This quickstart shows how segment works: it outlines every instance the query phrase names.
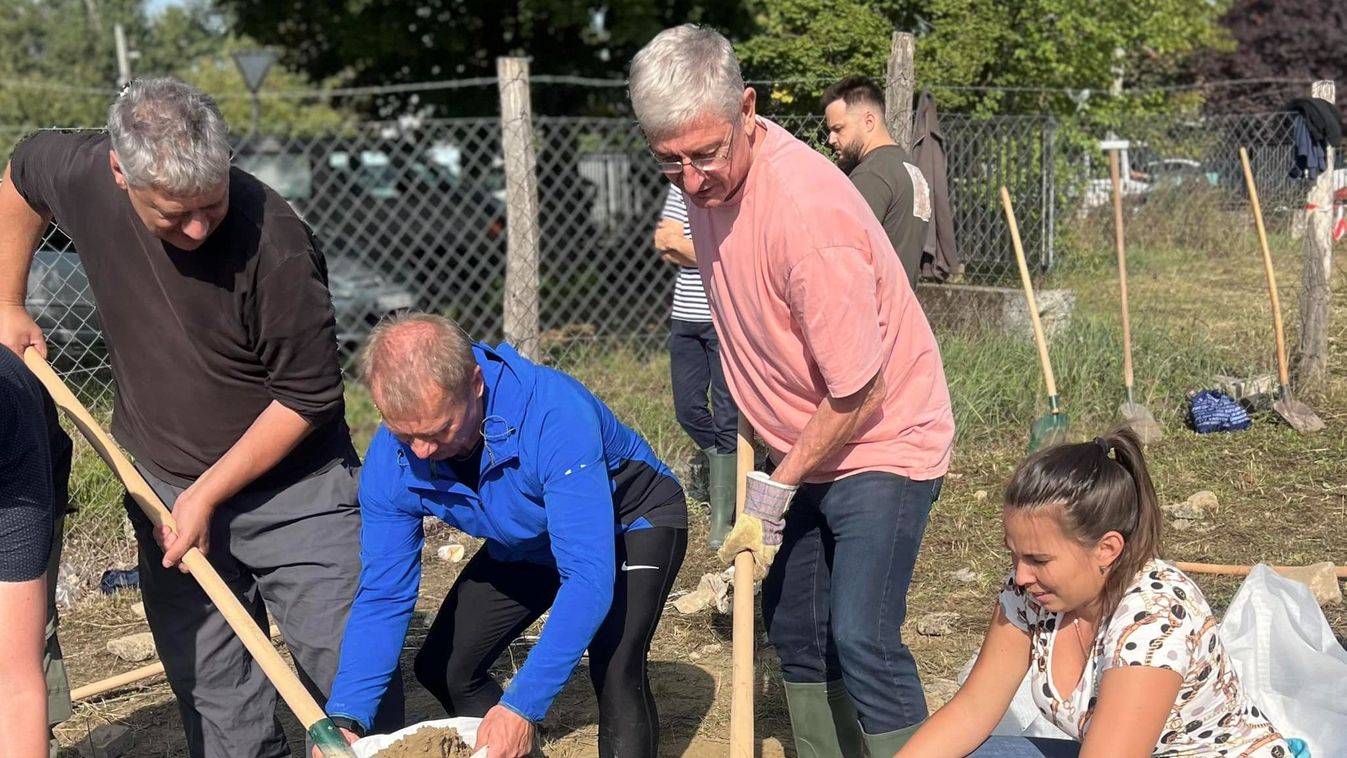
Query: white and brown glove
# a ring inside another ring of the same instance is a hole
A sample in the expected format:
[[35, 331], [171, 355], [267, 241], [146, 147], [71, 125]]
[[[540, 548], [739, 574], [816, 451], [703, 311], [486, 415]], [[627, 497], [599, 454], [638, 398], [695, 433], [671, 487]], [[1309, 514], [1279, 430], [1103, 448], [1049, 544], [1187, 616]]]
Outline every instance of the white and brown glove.
[[782, 541], [785, 514], [798, 487], [776, 482], [763, 472], [753, 471], [747, 474], [745, 501], [743, 510], [719, 551], [720, 558], [727, 564], [732, 564], [738, 553], [746, 550], [753, 554], [755, 565], [755, 579], [763, 579]]

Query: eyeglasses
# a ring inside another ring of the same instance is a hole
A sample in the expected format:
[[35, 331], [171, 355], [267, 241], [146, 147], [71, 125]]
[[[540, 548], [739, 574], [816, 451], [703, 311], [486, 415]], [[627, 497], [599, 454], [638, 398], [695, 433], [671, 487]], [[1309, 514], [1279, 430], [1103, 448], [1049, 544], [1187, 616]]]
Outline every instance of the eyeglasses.
[[733, 143], [733, 134], [735, 126], [732, 124], [728, 133], [722, 143], [711, 156], [695, 158], [685, 158], [675, 161], [661, 161], [652, 151], [652, 156], [656, 157], [656, 164], [660, 171], [667, 175], [681, 175], [685, 166], [690, 166], [695, 170], [703, 174], [716, 168], [731, 158], [731, 151]]

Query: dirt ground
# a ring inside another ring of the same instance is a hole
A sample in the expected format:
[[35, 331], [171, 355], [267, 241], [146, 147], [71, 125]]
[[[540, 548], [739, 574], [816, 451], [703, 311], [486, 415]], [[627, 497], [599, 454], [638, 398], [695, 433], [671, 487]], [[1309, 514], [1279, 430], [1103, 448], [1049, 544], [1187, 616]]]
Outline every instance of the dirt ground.
[[[1341, 527], [1347, 516], [1347, 373], [1340, 349], [1347, 344], [1347, 298], [1337, 298], [1331, 336], [1332, 370], [1325, 386], [1305, 397], [1326, 421], [1327, 429], [1313, 436], [1297, 435], [1266, 413], [1256, 414], [1253, 429], [1237, 434], [1197, 435], [1183, 428], [1183, 386], [1162, 386], [1144, 400], [1166, 427], [1166, 438], [1146, 451], [1155, 484], [1163, 503], [1176, 503], [1201, 490], [1211, 490], [1220, 501], [1204, 522], [1184, 529], [1167, 517], [1162, 555], [1172, 560], [1301, 565], [1324, 561], [1347, 564], [1347, 542]], [[950, 695], [953, 681], [979, 645], [994, 597], [1009, 568], [1000, 525], [1000, 491], [1023, 454], [1028, 414], [1017, 414], [1012, 429], [993, 420], [1003, 400], [980, 401], [967, 388], [976, 365], [949, 371], [952, 391], [970, 414], [939, 502], [933, 508], [909, 594], [905, 639], [914, 652], [933, 708]], [[1141, 352], [1138, 375], [1149, 377], [1195, 358], [1169, 344], [1197, 333], [1217, 348], [1263, 369], [1272, 365], [1265, 309], [1230, 305], [1266, 302], [1258, 256], [1241, 252], [1211, 259], [1193, 254], [1137, 255], [1133, 313], [1150, 326], [1156, 354]], [[728, 754], [730, 617], [707, 610], [684, 617], [669, 607], [654, 638], [650, 676], [660, 710], [661, 755], [708, 757]], [[133, 729], [132, 757], [185, 756], [184, 741], [171, 692], [160, 678], [77, 704], [74, 718], [57, 731], [69, 757], [99, 724], [118, 723]], [[137, 592], [84, 602], [64, 618], [61, 633], [73, 686], [88, 684], [138, 666], [116, 660], [104, 650], [108, 639], [146, 629], [131, 611]], [[578, 670], [543, 724], [544, 752], [554, 758], [596, 756], [596, 708], [586, 672]], [[754, 718], [762, 757], [793, 756], [775, 655], [761, 635], [760, 618]], [[626, 418], [639, 416], [646, 405], [669, 417], [667, 395], [659, 384], [668, 366], [650, 368], [640, 383], [622, 384], [622, 374], [603, 365], [583, 378]], [[460, 537], [443, 527], [428, 537], [421, 599], [404, 651], [405, 671], [459, 566], [436, 559], [436, 548]], [[1090, 395], [1082, 379], [1105, 375], [1102, 367], [1064, 362], [1059, 376], [1069, 391], [1076, 380], [1073, 435], [1085, 440], [1102, 430], [1120, 399], [1113, 384]], [[1096, 268], [1085, 267], [1067, 281], [1084, 313], [1110, 313], [1116, 304], [1110, 243]], [[694, 507], [688, 555], [674, 592], [692, 591], [702, 575], [722, 568], [705, 547], [706, 508]], [[1216, 613], [1221, 615], [1240, 584], [1238, 578], [1195, 576]], [[445, 716], [433, 699], [409, 681], [409, 723]], [[916, 621], [928, 613], [956, 612], [952, 631], [937, 638], [916, 634]], [[683, 436], [670, 419], [663, 426], [647, 425], [644, 432], [661, 451]], [[506, 679], [529, 651], [526, 639], [517, 642], [497, 665], [497, 675]], [[1347, 633], [1347, 610], [1340, 604], [1323, 609], [1340, 641]], [[1295, 313], [1296, 276], [1286, 275], [1282, 302], [1287, 313]], [[281, 717], [293, 745], [302, 746], [302, 733], [292, 717]], [[1037, 373], [1028, 373], [1016, 382], [1038, 388]], [[1339, 292], [1347, 285], [1346, 270], [1334, 274]], [[1022, 351], [1029, 366], [1033, 355], [1027, 341]]]

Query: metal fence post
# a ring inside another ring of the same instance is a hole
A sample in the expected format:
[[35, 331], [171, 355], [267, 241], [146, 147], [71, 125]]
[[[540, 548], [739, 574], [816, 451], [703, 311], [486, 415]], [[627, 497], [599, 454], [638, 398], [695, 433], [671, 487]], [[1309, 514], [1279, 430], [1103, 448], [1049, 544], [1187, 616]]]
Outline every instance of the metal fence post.
[[529, 84], [529, 64], [526, 58], [502, 57], [497, 59], [498, 88], [500, 96], [502, 137], [507, 210], [507, 244], [503, 314], [505, 339], [527, 357], [536, 357], [539, 346], [539, 234], [536, 159]]
[[[1335, 146], [1329, 145], [1326, 149], [1327, 168], [1316, 180], [1306, 199], [1306, 233], [1302, 241], [1303, 277], [1300, 305], [1301, 325], [1297, 375], [1301, 384], [1313, 384], [1326, 377], [1328, 360], [1328, 325], [1330, 313], [1332, 258], [1332, 234]], [[1311, 96], [1328, 101], [1336, 107], [1335, 81], [1315, 81]]]

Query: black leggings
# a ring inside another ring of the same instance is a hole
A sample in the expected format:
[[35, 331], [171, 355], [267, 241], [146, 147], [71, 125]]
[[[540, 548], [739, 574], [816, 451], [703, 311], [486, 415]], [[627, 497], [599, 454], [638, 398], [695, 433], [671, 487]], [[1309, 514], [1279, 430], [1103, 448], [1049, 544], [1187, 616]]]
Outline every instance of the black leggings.
[[[516, 638], [550, 607], [561, 583], [556, 569], [531, 563], [496, 561], [482, 548], [467, 565], [445, 599], [416, 658], [414, 671], [419, 682], [438, 699], [450, 716], [481, 717], [500, 700], [503, 691], [488, 669]], [[686, 551], [687, 533], [684, 529], [658, 527], [628, 532], [617, 539], [617, 566], [657, 566], [659, 570], [641, 569], [617, 572], [613, 605], [589, 646], [590, 675], [599, 704], [599, 755], [603, 758], [653, 758], [658, 752], [658, 716], [646, 669], [650, 643]]]

